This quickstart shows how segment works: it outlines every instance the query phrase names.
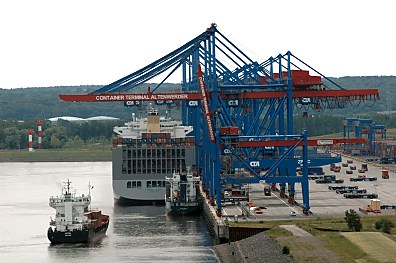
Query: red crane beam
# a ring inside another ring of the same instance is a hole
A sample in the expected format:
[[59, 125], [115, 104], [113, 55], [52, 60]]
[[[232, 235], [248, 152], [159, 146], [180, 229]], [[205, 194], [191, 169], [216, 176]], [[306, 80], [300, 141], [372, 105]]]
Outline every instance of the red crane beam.
[[[167, 93], [153, 94], [149, 93], [141, 94], [134, 94], [121, 93], [117, 94], [92, 94], [70, 95], [59, 95], [61, 100], [72, 102], [111, 102], [134, 101], [146, 101], [169, 100], [200, 100], [201, 96], [200, 93]], [[293, 91], [293, 98], [338, 98], [342, 97], [347, 98], [350, 100], [366, 100], [379, 99], [379, 94], [378, 89], [359, 89], [357, 90], [320, 90], [298, 91]], [[222, 98], [229, 99], [235, 98], [236, 99], [241, 99], [245, 98], [248, 99], [271, 98], [283, 98], [287, 92], [281, 91], [256, 91], [254, 92], [247, 92], [230, 94], [224, 93], [220, 95]]]
[[124, 94], [118, 93], [120, 94], [92, 94], [70, 95], [59, 95], [60, 99], [65, 101], [74, 102], [112, 102], [135, 101], [148, 101], [169, 100], [200, 100], [202, 96], [198, 93], [167, 93], [153, 94], [149, 93], [143, 94]]
[[[292, 94], [293, 98], [318, 98], [335, 97], [333, 98], [340, 97], [348, 97], [354, 100], [359, 99], [363, 99], [367, 100], [372, 99], [379, 99], [379, 94], [378, 89], [358, 89], [354, 90], [315, 90], [293, 91]], [[283, 91], [256, 91], [254, 92], [246, 92], [239, 94], [239, 98], [255, 99], [260, 98], [283, 98], [287, 92]]]
[[[298, 140], [272, 140], [270, 141], [240, 141], [238, 145], [240, 147], [269, 147], [273, 146], [278, 147], [288, 147], [296, 145], [298, 142]], [[347, 143], [348, 144], [365, 143], [366, 139], [361, 138], [358, 138], [354, 139], [324, 139], [308, 140], [308, 146], [326, 146], [338, 144], [343, 144]], [[304, 145], [303, 141], [300, 145], [300, 147]]]

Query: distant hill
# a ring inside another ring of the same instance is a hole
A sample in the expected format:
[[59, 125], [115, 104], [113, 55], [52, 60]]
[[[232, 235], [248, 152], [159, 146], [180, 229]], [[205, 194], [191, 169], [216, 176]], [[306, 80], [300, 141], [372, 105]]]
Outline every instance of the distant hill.
[[[391, 111], [396, 111], [396, 104], [392, 103], [396, 100], [396, 76], [360, 76], [355, 77], [347, 76], [348, 77], [333, 78], [329, 78], [345, 89], [378, 89], [380, 96], [380, 100], [374, 103], [371, 101], [363, 101], [359, 103], [358, 101], [353, 102], [349, 106], [347, 111], [343, 110], [336, 110], [326, 111], [326, 114], [337, 114], [353, 116], [361, 114], [380, 112]], [[326, 84], [330, 83], [326, 80], [324, 80], [325, 85]]]
[[[122, 119], [126, 119], [130, 117], [132, 112], [138, 112], [140, 108], [134, 107], [125, 107], [122, 102], [103, 102], [93, 103], [83, 102], [77, 103], [61, 101], [58, 94], [86, 94], [100, 88], [102, 86], [65, 86], [63, 87], [22, 88], [18, 89], [0, 89], [0, 119], [30, 120], [35, 119], [48, 119], [53, 117], [66, 116], [71, 116], [83, 118], [88, 118], [96, 116], [105, 116], [116, 117]], [[180, 84], [163, 84], [163, 90], [171, 90], [180, 89]], [[137, 92], [147, 92], [147, 85], [137, 89]]]
[[[47, 119], [52, 117], [65, 116], [72, 116], [86, 118], [97, 116], [109, 116], [124, 119], [129, 118], [131, 112], [139, 112], [138, 107], [130, 108], [124, 107], [123, 103], [116, 103], [112, 102], [106, 103], [74, 103], [61, 101], [58, 96], [60, 94], [85, 94], [100, 88], [102, 86], [92, 86], [87, 85], [83, 86], [48, 87], [38, 88], [8, 89], [0, 89], [0, 119], [30, 120], [39, 119]], [[367, 77], [352, 77], [330, 78], [330, 79], [346, 89], [359, 89], [378, 88], [380, 93], [381, 100], [373, 104], [373, 101], [361, 102], [354, 102], [349, 105], [348, 110], [331, 109], [322, 109], [321, 112], [327, 115], [339, 115], [352, 116], [381, 111], [396, 111], [396, 104], [392, 103], [396, 100], [396, 76], [369, 76]], [[166, 83], [161, 86], [162, 91], [180, 89], [180, 84], [169, 84]], [[146, 92], [148, 83], [138, 88], [136, 92]], [[177, 107], [167, 109], [173, 113], [177, 111]], [[330, 82], [324, 80], [325, 84], [330, 86]]]

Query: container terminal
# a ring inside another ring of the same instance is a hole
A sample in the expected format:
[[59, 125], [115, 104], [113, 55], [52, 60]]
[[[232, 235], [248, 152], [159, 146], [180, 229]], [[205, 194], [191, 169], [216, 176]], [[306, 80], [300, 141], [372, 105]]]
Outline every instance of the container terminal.
[[[122, 103], [128, 107], [142, 108], [143, 103], [153, 103], [160, 107], [164, 104], [177, 106], [181, 113], [182, 125], [194, 127], [190, 134], [195, 144], [195, 159], [192, 169], [200, 178], [201, 193], [204, 198], [204, 212], [220, 239], [229, 239], [225, 226], [227, 220], [274, 220], [287, 217], [298, 218], [343, 214], [347, 208], [361, 209], [364, 213], [377, 212], [380, 202], [392, 205], [394, 194], [389, 190], [393, 183], [393, 172], [387, 172], [389, 180], [382, 178], [382, 169], [368, 164], [363, 165], [351, 157], [362, 155], [371, 156], [377, 152], [378, 140], [386, 140], [386, 128], [380, 125], [373, 125], [373, 120], [347, 119], [344, 123], [344, 138], [329, 138], [311, 139], [307, 130], [294, 131], [294, 116], [301, 113], [306, 119], [309, 112], [346, 108], [380, 100], [378, 89], [346, 89], [324, 75], [290, 51], [272, 56], [263, 61], [255, 61], [219, 31], [216, 24], [212, 24], [205, 31], [168, 54], [140, 69], [89, 94], [75, 94], [59, 95], [61, 100], [72, 102], [107, 102]], [[170, 92], [163, 89], [161, 85], [175, 72], [181, 72], [180, 90]], [[340, 193], [328, 188], [333, 185], [358, 186], [359, 191]], [[147, 87], [147, 92], [141, 93], [142, 85], [163, 76], [162, 81]], [[379, 179], [370, 181], [371, 175]]]

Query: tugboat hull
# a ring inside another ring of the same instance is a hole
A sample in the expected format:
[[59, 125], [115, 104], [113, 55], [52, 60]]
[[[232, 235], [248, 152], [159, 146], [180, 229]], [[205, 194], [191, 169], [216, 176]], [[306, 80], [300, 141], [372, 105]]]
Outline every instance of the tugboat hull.
[[197, 204], [194, 206], [180, 206], [176, 204], [172, 205], [170, 205], [169, 212], [167, 213], [172, 214], [190, 215], [195, 215], [200, 213], [200, 208], [199, 204]]

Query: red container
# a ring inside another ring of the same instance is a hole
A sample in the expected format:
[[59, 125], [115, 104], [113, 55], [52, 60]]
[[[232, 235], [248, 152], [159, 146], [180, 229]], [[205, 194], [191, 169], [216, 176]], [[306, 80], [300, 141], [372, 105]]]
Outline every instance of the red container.
[[220, 127], [220, 135], [229, 135], [230, 133], [230, 127], [228, 126], [224, 127]]
[[232, 135], [238, 135], [239, 133], [239, 128], [237, 127], [229, 127], [229, 134]]
[[322, 85], [321, 77], [319, 76], [309, 76], [309, 84], [312, 85]]
[[307, 85], [309, 84], [309, 80], [310, 76], [309, 75], [309, 71], [303, 70], [291, 70], [292, 78], [293, 85]]

